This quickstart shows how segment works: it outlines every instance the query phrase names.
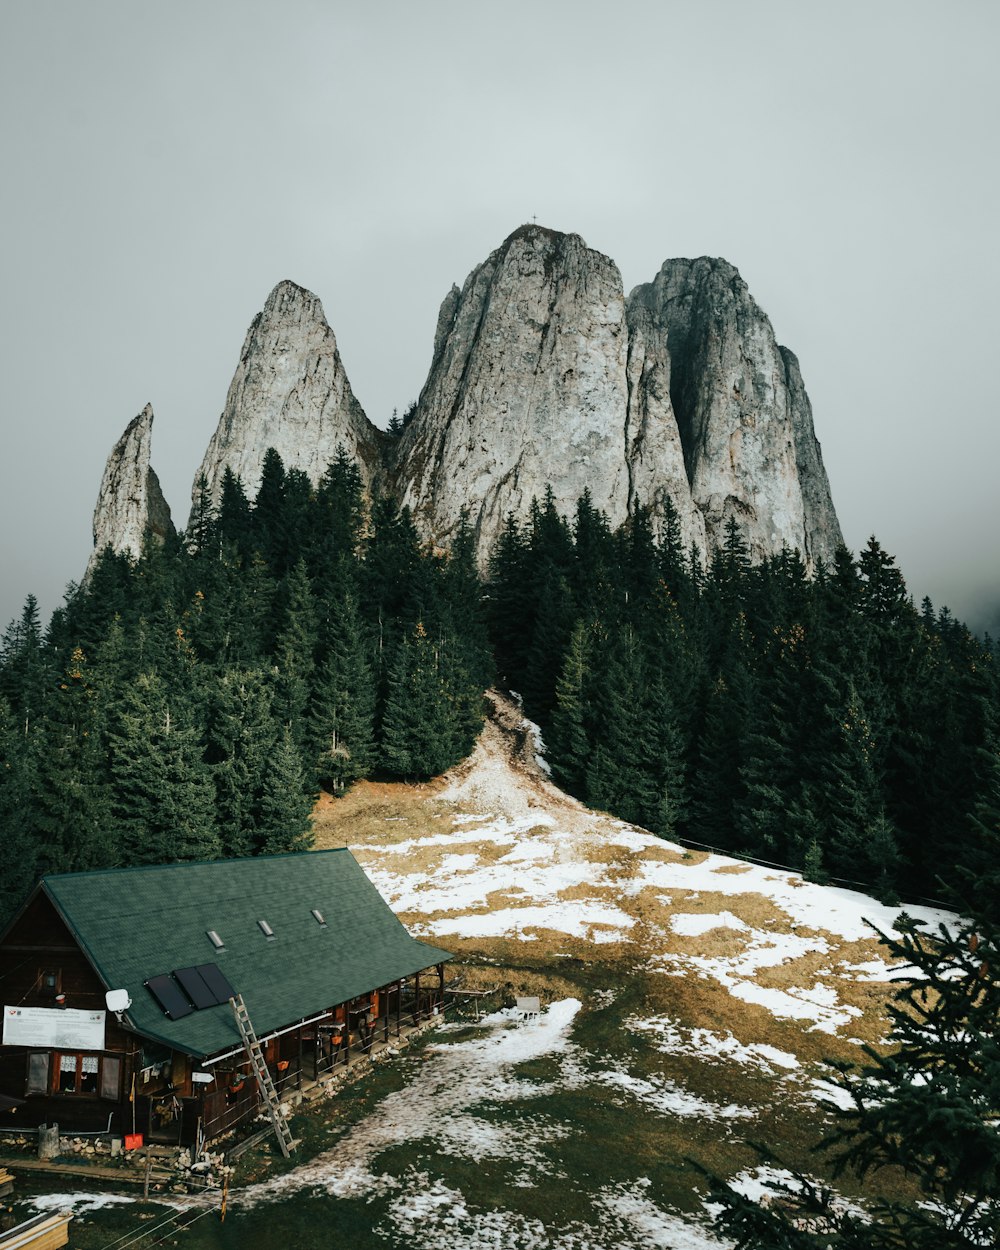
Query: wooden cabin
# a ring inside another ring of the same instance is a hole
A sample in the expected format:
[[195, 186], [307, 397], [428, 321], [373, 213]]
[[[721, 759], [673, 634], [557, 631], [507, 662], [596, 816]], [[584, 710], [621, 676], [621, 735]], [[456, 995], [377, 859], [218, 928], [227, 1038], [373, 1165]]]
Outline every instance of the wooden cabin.
[[0, 1065], [0, 1101], [13, 1100], [17, 1109], [0, 1120], [9, 1129], [58, 1123], [63, 1134], [100, 1133], [201, 1147], [258, 1115], [258, 1093], [229, 999], [241, 993], [279, 1095], [321, 1079], [442, 1007], [446, 952], [411, 938], [347, 849], [320, 852], [45, 876], [0, 937], [0, 997], [4, 1010]]

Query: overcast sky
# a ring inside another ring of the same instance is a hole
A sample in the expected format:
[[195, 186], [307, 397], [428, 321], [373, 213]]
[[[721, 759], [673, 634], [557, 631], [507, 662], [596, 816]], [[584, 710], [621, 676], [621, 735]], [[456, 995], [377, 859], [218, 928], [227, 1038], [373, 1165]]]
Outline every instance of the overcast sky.
[[5, 0], [0, 6], [3, 244], [0, 254], [3, 455], [0, 465], [0, 628], [34, 591], [47, 618], [89, 557], [92, 513], [107, 453], [147, 400], [154, 408], [153, 462], [179, 525], [186, 521], [191, 482], [219, 416], [247, 326], [276, 282], [289, 277], [320, 295], [356, 395], [376, 425], [416, 397], [427, 373], [438, 306], [445, 292], [525, 220], [578, 234], [621, 266], [626, 289], [652, 278], [665, 257], [713, 254], [736, 264], [782, 341], [798, 354], [846, 540], [856, 551], [872, 532], [898, 560], [913, 594], [947, 604], [976, 627], [1000, 631], [997, 473], [1000, 431], [992, 376], [1000, 333], [997, 167], [1000, 3], [878, 0], [668, 0], [342, 3], [338, 0], [124, 2]]

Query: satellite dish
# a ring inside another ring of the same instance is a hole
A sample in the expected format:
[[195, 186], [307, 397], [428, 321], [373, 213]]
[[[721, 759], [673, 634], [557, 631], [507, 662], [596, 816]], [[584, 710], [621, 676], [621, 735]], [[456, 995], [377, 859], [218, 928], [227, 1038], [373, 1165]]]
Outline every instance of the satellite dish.
[[117, 1014], [125, 1011], [133, 1004], [127, 990], [123, 989], [108, 990], [105, 996], [107, 1009]]

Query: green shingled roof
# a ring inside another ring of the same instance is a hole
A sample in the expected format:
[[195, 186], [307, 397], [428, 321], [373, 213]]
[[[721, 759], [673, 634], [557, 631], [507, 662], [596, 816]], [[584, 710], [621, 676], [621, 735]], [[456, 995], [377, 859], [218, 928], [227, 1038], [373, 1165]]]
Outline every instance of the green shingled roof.
[[[201, 1058], [241, 1044], [229, 1004], [198, 1011], [172, 1022], [143, 985], [150, 977], [193, 965], [216, 963], [245, 1002], [258, 1037], [451, 958], [447, 952], [412, 939], [347, 849], [320, 852], [46, 876], [40, 883], [109, 989], [126, 988], [133, 1002], [125, 1017], [137, 1032]], [[206, 934], [215, 929], [226, 945], [217, 951]], [[276, 936], [269, 941], [257, 925], [266, 920]], [[325, 917], [325, 928], [310, 914], [314, 908]]]

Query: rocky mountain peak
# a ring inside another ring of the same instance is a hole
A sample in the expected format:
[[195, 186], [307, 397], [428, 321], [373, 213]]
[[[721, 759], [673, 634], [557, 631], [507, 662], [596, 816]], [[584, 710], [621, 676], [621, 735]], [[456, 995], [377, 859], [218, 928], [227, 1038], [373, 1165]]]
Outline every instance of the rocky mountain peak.
[[777, 343], [770, 321], [755, 302], [738, 271], [725, 259], [705, 258], [667, 260], [651, 283], [633, 289], [628, 301], [630, 325], [643, 331], [669, 359], [669, 393], [692, 500], [704, 519], [709, 551], [719, 548], [729, 521], [735, 519], [757, 561], [778, 552], [783, 546], [798, 549], [810, 568], [820, 557], [828, 562], [842, 539], [812, 422], [812, 415], [795, 358]]
[[[722, 258], [668, 259], [653, 279], [625, 296], [616, 263], [574, 235], [531, 223], [519, 227], [443, 299], [438, 316], [429, 375], [402, 435], [391, 440], [368, 421], [352, 391], [319, 297], [291, 280], [278, 283], [248, 329], [226, 402], [195, 483], [195, 498], [202, 473], [215, 500], [227, 466], [240, 477], [248, 496], [256, 495], [267, 450], [275, 447], [286, 466], [317, 482], [341, 447], [355, 460], [367, 487], [394, 490], [427, 540], [446, 547], [465, 514], [474, 529], [480, 562], [484, 566], [509, 513], [523, 520], [550, 487], [558, 511], [570, 516], [584, 490], [614, 526], [641, 507], [650, 509], [655, 530], [661, 531], [670, 501], [684, 541], [708, 559], [735, 521], [756, 561], [794, 547], [810, 567], [831, 559], [841, 537], [797, 359], [777, 342], [770, 322], [733, 266]], [[119, 478], [106, 478], [94, 530], [118, 549], [136, 550], [159, 490], [144, 484], [137, 531], [125, 520], [141, 488], [120, 467], [130, 458], [148, 463], [148, 429], [138, 417], [113, 454]], [[122, 500], [113, 503], [108, 482], [121, 479]]]
[[400, 441], [396, 462], [399, 493], [426, 534], [446, 543], [466, 509], [484, 559], [508, 512], [522, 516], [550, 484], [559, 509], [570, 513], [585, 487], [614, 523], [624, 519], [627, 491], [623, 446], [626, 394], [626, 339], [622, 278], [612, 260], [588, 248], [581, 237], [529, 225], [520, 227], [468, 277], [460, 293], [454, 287], [445, 298], [438, 321], [434, 359], [414, 417]]
[[169, 508], [163, 496], [158, 479], [150, 464], [153, 408], [148, 404], [129, 424], [113, 448], [106, 465], [93, 516], [93, 549], [84, 578], [89, 578], [100, 555], [109, 545], [114, 552], [138, 558], [147, 532], [161, 541], [174, 532]]
[[213, 499], [217, 499], [226, 467], [241, 478], [245, 491], [253, 498], [259, 486], [264, 457], [271, 446], [280, 453], [286, 469], [299, 469], [317, 483], [341, 445], [358, 464], [367, 485], [380, 464], [380, 434], [367, 419], [351, 389], [335, 339], [317, 295], [287, 279], [274, 288], [248, 330], [220, 420], [195, 479], [193, 495], [197, 500], [199, 482], [203, 474]]
[[619, 270], [611, 259], [587, 247], [582, 237], [531, 224], [519, 227], [441, 304], [430, 374], [396, 454], [396, 486], [424, 534], [446, 544], [465, 509], [475, 530], [480, 558], [484, 564], [508, 513], [523, 517], [550, 486], [559, 511], [569, 514], [585, 488], [614, 526], [641, 505], [651, 509], [655, 528], [661, 529], [669, 498], [678, 516], [683, 541], [707, 556], [722, 543], [728, 521], [736, 520], [755, 560], [796, 547], [809, 565], [831, 557], [840, 536], [801, 380], [775, 340], [772, 328], [735, 268], [724, 259], [667, 260], [654, 280], [624, 298]]

